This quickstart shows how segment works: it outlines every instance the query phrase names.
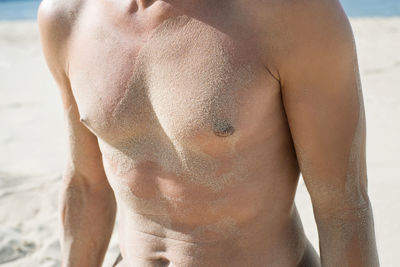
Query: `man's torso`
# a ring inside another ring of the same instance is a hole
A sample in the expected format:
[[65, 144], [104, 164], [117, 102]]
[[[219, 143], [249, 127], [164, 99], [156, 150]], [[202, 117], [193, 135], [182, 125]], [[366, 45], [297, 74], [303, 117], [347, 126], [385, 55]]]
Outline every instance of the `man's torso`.
[[[242, 1], [232, 1], [217, 8], [203, 8], [192, 12], [178, 11], [173, 4], [157, 1], [145, 9], [128, 12], [124, 9], [119, 10], [116, 3], [103, 2], [97, 4], [87, 1], [82, 6], [75, 24], [69, 48], [69, 76], [82, 121], [98, 138], [108, 179], [115, 193], [121, 217], [119, 223], [121, 249], [126, 266], [156, 266], [169, 264], [173, 266], [294, 266], [299, 265], [308, 244], [303, 233], [293, 201], [298, 179], [298, 167], [281, 99], [279, 83], [265, 67], [265, 54], [250, 24], [242, 23], [246, 17], [246, 8]], [[305, 266], [314, 266], [311, 259]]]

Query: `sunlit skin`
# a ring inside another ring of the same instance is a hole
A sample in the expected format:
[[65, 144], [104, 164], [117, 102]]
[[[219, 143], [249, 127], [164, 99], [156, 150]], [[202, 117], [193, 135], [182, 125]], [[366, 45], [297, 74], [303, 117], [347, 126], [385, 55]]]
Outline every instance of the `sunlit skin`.
[[[138, 1], [44, 0], [39, 11], [39, 24], [43, 49], [48, 65], [60, 89], [67, 125], [69, 150], [60, 200], [62, 259], [63, 266], [101, 266], [114, 225], [117, 207], [119, 215], [119, 239], [122, 258], [118, 266], [348, 266], [379, 266], [375, 242], [372, 211], [368, 196], [365, 157], [365, 116], [354, 41], [349, 23], [339, 3], [333, 0], [290, 1], [284, 0], [260, 1], [230, 0], [226, 1], [174, 0]], [[320, 257], [304, 234], [294, 201], [300, 171], [311, 197], [320, 240]]]

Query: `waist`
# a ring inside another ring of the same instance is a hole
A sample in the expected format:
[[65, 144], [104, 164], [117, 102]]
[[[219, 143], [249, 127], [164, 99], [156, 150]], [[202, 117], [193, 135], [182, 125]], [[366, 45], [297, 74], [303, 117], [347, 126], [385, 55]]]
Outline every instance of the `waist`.
[[[245, 225], [252, 221], [260, 220], [264, 214], [271, 220], [280, 218], [287, 219], [292, 211], [296, 183], [281, 183], [288, 179], [293, 180], [293, 176], [285, 176], [281, 175], [274, 177], [281, 185], [276, 189], [277, 182], [257, 177], [238, 183], [229, 184], [223, 190], [216, 192], [203, 185], [189, 183], [174, 177], [145, 176], [139, 179], [117, 177], [114, 179], [109, 177], [112, 186], [118, 203], [119, 210], [132, 217], [133, 222], [136, 218], [150, 222], [156, 221], [168, 228], [178, 231], [195, 231], [196, 227], [211, 226], [208, 228], [217, 228], [221, 230], [221, 226], [232, 224], [232, 232], [237, 225]], [[209, 236], [202, 233], [201, 238]]]
[[[234, 235], [237, 231], [250, 223], [265, 220], [272, 225], [278, 221], [288, 221], [293, 210], [294, 197], [297, 184], [297, 170], [289, 171], [287, 169], [281, 172], [276, 171], [271, 175], [264, 175], [260, 172], [253, 172], [245, 179], [234, 179], [237, 181], [228, 183], [219, 191], [212, 190], [206, 185], [193, 183], [184, 178], [177, 177], [163, 172], [143, 171], [127, 177], [108, 175], [109, 179], [117, 200], [119, 210], [129, 218], [128, 222], [139, 222], [135, 226], [146, 225], [152, 225], [153, 229], [162, 229], [160, 237], [166, 231], [174, 232], [190, 237], [187, 241], [206, 242], [221, 239]], [[136, 229], [134, 224], [131, 228]], [[150, 232], [157, 235], [155, 231]]]
[[264, 214], [251, 221], [238, 223], [231, 218], [225, 218], [215, 224], [202, 225], [191, 227], [175, 224], [172, 218], [134, 214], [126, 214], [123, 210], [119, 226], [122, 256], [129, 266], [137, 266], [134, 264], [146, 262], [150, 266], [188, 266], [296, 266], [304, 252], [306, 245], [306, 240], [296, 211], [288, 216], [276, 216], [272, 218]]

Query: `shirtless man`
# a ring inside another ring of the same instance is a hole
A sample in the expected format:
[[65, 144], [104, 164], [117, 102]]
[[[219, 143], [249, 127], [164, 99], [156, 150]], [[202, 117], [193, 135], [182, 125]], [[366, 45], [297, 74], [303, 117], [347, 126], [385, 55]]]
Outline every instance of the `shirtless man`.
[[[379, 265], [375, 242], [372, 211], [368, 196], [365, 157], [365, 118], [354, 41], [348, 20], [337, 0], [272, 0], [268, 1], [228, 0], [213, 1], [201, 0], [44, 0], [38, 12], [43, 49], [50, 69], [60, 87], [69, 133], [69, 155], [64, 177], [61, 204], [63, 266], [101, 266], [113, 228], [117, 206], [120, 214], [119, 231], [122, 260], [118, 266], [256, 266], [289, 267], [294, 266], [373, 267]], [[319, 233], [321, 257], [319, 258], [305, 236], [294, 202], [300, 170], [310, 194]]]

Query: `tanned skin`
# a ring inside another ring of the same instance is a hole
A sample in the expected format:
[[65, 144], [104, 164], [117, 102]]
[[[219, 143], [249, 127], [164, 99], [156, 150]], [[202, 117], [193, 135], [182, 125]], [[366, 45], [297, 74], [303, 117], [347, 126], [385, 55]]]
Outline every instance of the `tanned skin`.
[[[365, 117], [354, 41], [349, 22], [337, 0], [290, 1], [286, 0], [256, 1], [238, 0], [216, 1], [183, 0], [145, 1], [44, 0], [39, 11], [39, 25], [44, 53], [49, 67], [60, 89], [64, 107], [69, 139], [69, 157], [64, 175], [60, 206], [62, 227], [62, 263], [64, 267], [101, 266], [114, 225], [117, 205], [120, 214], [119, 227], [122, 260], [118, 266], [324, 266], [379, 267], [371, 205], [368, 197], [365, 155]], [[294, 201], [300, 170], [310, 194], [318, 228], [321, 254], [319, 258], [304, 234]]]

